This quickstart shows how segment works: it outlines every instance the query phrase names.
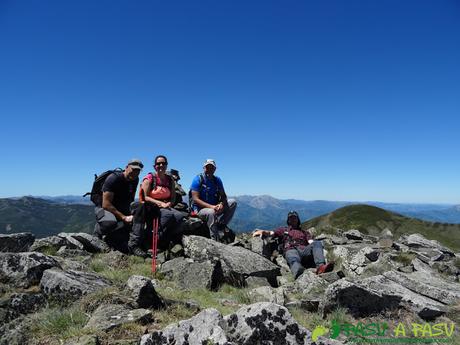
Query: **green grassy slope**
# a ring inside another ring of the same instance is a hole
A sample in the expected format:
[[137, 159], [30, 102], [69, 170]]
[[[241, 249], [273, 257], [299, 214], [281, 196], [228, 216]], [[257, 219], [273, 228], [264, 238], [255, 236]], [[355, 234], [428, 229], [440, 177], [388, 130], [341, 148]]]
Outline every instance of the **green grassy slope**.
[[351, 205], [336, 210], [328, 214], [314, 218], [302, 224], [303, 229], [315, 226], [319, 232], [333, 232], [337, 229], [347, 230], [352, 229], [357, 229], [366, 234], [374, 235], [378, 235], [383, 229], [387, 228], [391, 230], [396, 238], [404, 234], [419, 233], [427, 238], [437, 240], [443, 244], [456, 251], [460, 250], [460, 224], [454, 224], [424, 221], [414, 218], [408, 217], [376, 207], [367, 205]]

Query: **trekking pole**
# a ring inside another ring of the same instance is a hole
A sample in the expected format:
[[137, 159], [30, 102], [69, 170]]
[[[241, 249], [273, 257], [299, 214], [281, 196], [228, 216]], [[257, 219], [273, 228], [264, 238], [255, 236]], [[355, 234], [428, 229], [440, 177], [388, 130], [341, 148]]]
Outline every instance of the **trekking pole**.
[[156, 271], [156, 259], [157, 255], [158, 239], [158, 223], [159, 220], [156, 216], [153, 220], [153, 226], [152, 233], [153, 237], [152, 242], [152, 273], [155, 273]]

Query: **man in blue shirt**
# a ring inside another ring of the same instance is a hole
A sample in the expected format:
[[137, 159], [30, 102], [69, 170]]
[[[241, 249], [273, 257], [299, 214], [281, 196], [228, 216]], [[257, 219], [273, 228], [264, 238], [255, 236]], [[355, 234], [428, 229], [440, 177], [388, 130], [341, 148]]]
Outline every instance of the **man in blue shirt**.
[[203, 173], [196, 176], [192, 182], [191, 187], [192, 207], [194, 212], [201, 218], [205, 220], [210, 231], [211, 238], [217, 241], [224, 241], [228, 242], [233, 241], [234, 237], [233, 233], [227, 226], [234, 214], [237, 204], [234, 199], [227, 199], [221, 178], [214, 175], [216, 168], [215, 160], [209, 159], [203, 163]]

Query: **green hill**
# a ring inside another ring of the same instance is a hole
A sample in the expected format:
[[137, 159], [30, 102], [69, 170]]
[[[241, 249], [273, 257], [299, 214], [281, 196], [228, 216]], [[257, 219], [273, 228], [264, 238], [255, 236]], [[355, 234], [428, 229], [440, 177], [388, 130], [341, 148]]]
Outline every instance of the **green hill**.
[[343, 207], [332, 212], [312, 219], [302, 224], [303, 229], [314, 227], [318, 230], [316, 231], [329, 233], [334, 232], [338, 229], [346, 230], [357, 229], [365, 234], [374, 235], [378, 235], [382, 230], [386, 228], [390, 229], [396, 238], [404, 234], [419, 233], [427, 238], [437, 240], [443, 244], [455, 250], [460, 250], [460, 224], [454, 224], [435, 222], [430, 222], [408, 217], [376, 207], [367, 205], [352, 205]]
[[37, 198], [27, 197], [23, 197], [18, 199], [0, 199], [0, 233], [32, 232], [38, 238], [47, 236], [63, 232], [92, 232], [95, 224], [94, 207], [89, 205], [67, 204], [63, 204]]

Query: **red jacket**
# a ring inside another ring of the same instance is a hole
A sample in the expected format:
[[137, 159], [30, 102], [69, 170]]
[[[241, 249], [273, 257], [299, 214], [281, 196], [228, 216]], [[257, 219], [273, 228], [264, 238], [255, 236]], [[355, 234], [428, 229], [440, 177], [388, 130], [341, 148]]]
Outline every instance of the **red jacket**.
[[275, 230], [273, 237], [278, 237], [282, 239], [283, 249], [285, 253], [288, 249], [298, 248], [301, 250], [309, 244], [308, 241], [312, 239], [311, 235], [308, 231], [304, 231], [300, 229], [294, 229], [290, 227], [281, 227]]

